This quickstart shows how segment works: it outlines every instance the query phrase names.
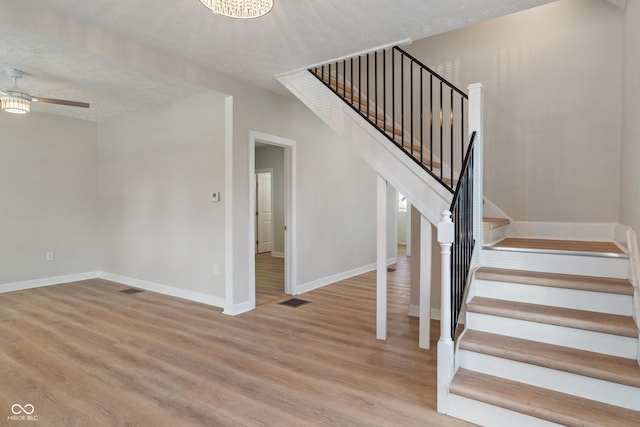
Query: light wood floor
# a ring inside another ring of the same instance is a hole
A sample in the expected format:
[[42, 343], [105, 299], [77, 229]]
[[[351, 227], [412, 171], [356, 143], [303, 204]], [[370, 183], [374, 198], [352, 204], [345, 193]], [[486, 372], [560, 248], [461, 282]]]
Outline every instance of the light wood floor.
[[125, 287], [99, 279], [37, 289], [0, 294], [0, 425], [18, 425], [6, 419], [13, 404], [33, 404], [39, 422], [30, 425], [61, 426], [274, 426], [330, 425], [335, 426], [462, 426], [466, 423], [436, 413], [436, 358], [437, 322], [433, 326], [432, 351], [418, 350], [417, 320], [406, 316], [409, 295], [407, 262], [399, 261], [396, 271], [389, 274], [389, 339], [383, 343], [375, 340], [375, 273], [367, 274], [299, 296], [311, 302], [298, 308], [266, 303], [253, 312], [236, 317], [223, 316], [217, 308], [148, 292], [129, 295], [118, 292]]
[[256, 254], [255, 259], [256, 301], [256, 305], [258, 306], [280, 298], [284, 296], [284, 258], [277, 258], [272, 256], [270, 252], [265, 253]]

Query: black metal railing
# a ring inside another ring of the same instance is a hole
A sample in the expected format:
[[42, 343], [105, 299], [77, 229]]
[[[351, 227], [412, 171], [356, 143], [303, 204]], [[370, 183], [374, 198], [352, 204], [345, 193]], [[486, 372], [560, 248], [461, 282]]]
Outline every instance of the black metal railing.
[[461, 172], [450, 208], [455, 229], [454, 240], [451, 251], [451, 338], [455, 339], [459, 318], [463, 303], [475, 243], [474, 234], [474, 202], [473, 198], [474, 190], [474, 166], [475, 160], [473, 150], [476, 133], [474, 130], [471, 137], [463, 163]]
[[468, 108], [467, 95], [438, 74], [399, 47], [386, 49], [334, 62], [308, 70], [314, 75], [418, 164], [453, 194], [467, 151], [467, 124], [465, 118]]

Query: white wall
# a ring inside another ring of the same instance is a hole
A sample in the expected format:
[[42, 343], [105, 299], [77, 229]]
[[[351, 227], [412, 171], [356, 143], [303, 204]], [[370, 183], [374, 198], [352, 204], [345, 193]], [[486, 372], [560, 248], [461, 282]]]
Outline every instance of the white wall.
[[[0, 217], [0, 290], [4, 284], [97, 271], [98, 261], [96, 248], [97, 230], [97, 181], [95, 175], [96, 164], [95, 123], [44, 114], [33, 113], [23, 116], [1, 112], [0, 117], [0, 197], [1, 201]], [[54, 251], [54, 262], [47, 262], [45, 254], [50, 251]]]
[[561, 0], [556, 2], [416, 42], [405, 48], [462, 89], [475, 82], [481, 82], [486, 86], [485, 143], [485, 195], [514, 219], [519, 221], [614, 222], [618, 221], [620, 147], [622, 27], [623, 17], [621, 10], [602, 0]]
[[[214, 93], [205, 93], [164, 106], [102, 121], [98, 126], [100, 206], [102, 230], [102, 271], [130, 278], [214, 296], [224, 297], [224, 267], [225, 263], [224, 220], [224, 97]], [[221, 202], [211, 203], [210, 196], [213, 191], [222, 191]], [[214, 263], [219, 265], [219, 274], [214, 273]]]
[[255, 159], [255, 169], [273, 169], [272, 180], [273, 218], [272, 216], [274, 233], [273, 238], [273, 251], [282, 255], [285, 251], [284, 231], [285, 221], [285, 189], [284, 176], [285, 172], [284, 157], [284, 148], [271, 145], [256, 148]]
[[640, 232], [640, 99], [640, 5], [637, 1], [627, 0], [624, 15], [624, 54], [623, 87], [622, 148], [621, 179], [620, 222], [630, 226], [638, 233]]

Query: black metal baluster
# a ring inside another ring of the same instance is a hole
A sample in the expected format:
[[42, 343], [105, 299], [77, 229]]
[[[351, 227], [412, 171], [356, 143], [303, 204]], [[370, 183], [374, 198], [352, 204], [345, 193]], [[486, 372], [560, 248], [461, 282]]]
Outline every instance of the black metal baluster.
[[400, 98], [401, 106], [401, 111], [400, 115], [401, 125], [401, 132], [400, 139], [401, 147], [404, 148], [404, 137], [405, 133], [404, 128], [405, 121], [404, 112], [404, 60], [404, 55], [401, 51], [401, 77], [400, 81], [401, 87], [401, 100]]
[[[443, 83], [444, 82], [440, 81], [439, 90], [440, 88], [440, 109], [439, 114], [440, 114], [439, 118], [440, 138], [440, 152], [441, 158], [440, 162], [441, 164], [440, 175], [440, 179], [443, 180], [444, 163], [443, 142]], [[452, 185], [449, 186], [452, 187]]]
[[374, 76], [375, 82], [374, 100], [375, 108], [375, 122], [377, 128], [379, 126], [378, 121], [378, 88], [379, 90], [378, 84], [379, 86], [378, 79], [378, 52], [377, 50], [374, 54], [374, 68], [375, 78]]
[[[424, 147], [423, 143], [424, 137], [423, 133], [424, 123], [423, 109], [424, 105], [423, 94], [424, 96], [423, 89], [423, 78], [424, 74], [422, 68], [420, 71], [420, 160], [421, 164], [424, 164]], [[430, 164], [428, 169], [432, 170], [432, 164]]]
[[451, 186], [455, 187], [454, 180], [454, 166], [455, 168], [454, 161], [454, 118], [453, 113], [454, 115], [453, 94], [453, 89], [450, 89], [450, 157], [451, 165], [450, 169], [451, 173], [450, 172], [451, 178], [450, 176], [451, 182]]
[[410, 142], [409, 140], [411, 156], [413, 156], [414, 152], [413, 143], [413, 126], [414, 122], [413, 117], [413, 109], [414, 105], [413, 98], [413, 91], [414, 83], [413, 72], [414, 66], [413, 62], [410, 62], [410, 77], [411, 81], [410, 90]]

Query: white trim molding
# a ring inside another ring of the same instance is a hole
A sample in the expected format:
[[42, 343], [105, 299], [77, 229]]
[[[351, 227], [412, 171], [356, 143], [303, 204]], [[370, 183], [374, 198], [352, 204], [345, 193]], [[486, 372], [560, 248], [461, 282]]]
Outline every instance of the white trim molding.
[[[367, 265], [331, 275], [302, 284], [294, 288], [293, 296], [321, 288], [322, 287], [366, 273], [376, 270], [377, 264], [373, 263]], [[397, 257], [387, 258], [387, 266], [397, 263]]]
[[173, 286], [165, 285], [115, 274], [104, 272], [100, 272], [98, 277], [107, 280], [121, 284], [138, 288], [166, 295], [184, 299], [209, 305], [221, 308], [225, 307], [225, 298], [184, 289]]
[[0, 293], [10, 292], [31, 289], [68, 283], [98, 278], [100, 273], [98, 272], [85, 272], [87, 273], [82, 273], [44, 278], [10, 283], [0, 284]]
[[618, 235], [617, 230], [618, 223], [596, 223], [562, 222], [545, 222], [523, 221], [513, 221], [509, 224], [508, 231], [508, 237], [523, 237], [559, 239], [578, 240], [613, 240]]

